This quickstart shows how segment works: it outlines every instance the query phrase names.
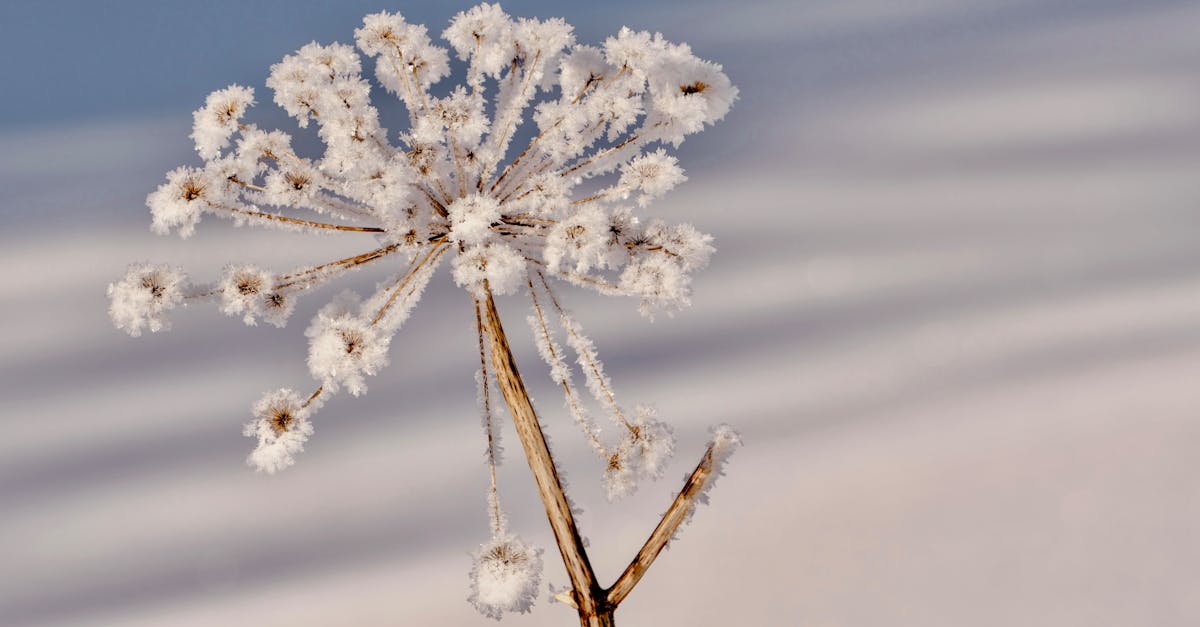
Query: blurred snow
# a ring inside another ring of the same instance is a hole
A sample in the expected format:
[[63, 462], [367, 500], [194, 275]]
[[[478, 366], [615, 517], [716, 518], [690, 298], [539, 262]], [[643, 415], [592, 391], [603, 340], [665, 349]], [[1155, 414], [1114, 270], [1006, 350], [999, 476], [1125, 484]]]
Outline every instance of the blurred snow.
[[[600, 578], [610, 583], [637, 549], [702, 449], [708, 425], [725, 421], [740, 427], [745, 443], [706, 506], [618, 611], [621, 625], [1195, 625], [1200, 619], [1200, 156], [1200, 8], [1186, 2], [871, 2], [645, 4], [618, 16], [571, 6], [505, 6], [513, 13], [561, 14], [589, 31], [611, 21], [660, 30], [724, 65], [744, 96], [725, 123], [686, 142], [680, 156], [691, 180], [651, 208], [659, 216], [689, 220], [718, 239], [714, 264], [697, 277], [694, 308], [649, 324], [634, 304], [567, 290], [567, 300], [598, 345], [624, 403], [653, 402], [680, 435], [679, 453], [666, 478], [616, 506], [605, 503], [595, 465], [535, 357], [519, 299], [499, 303], [573, 489]], [[133, 260], [181, 262], [198, 277], [211, 276], [229, 258], [284, 267], [358, 250], [354, 235], [323, 240], [240, 229], [210, 218], [188, 242], [150, 236], [142, 198], [177, 163], [189, 162], [189, 110], [171, 108], [154, 117], [63, 122], [58, 128], [6, 126], [0, 139], [0, 262], [9, 272], [0, 306], [0, 625], [483, 625], [466, 600], [471, 549], [487, 538], [482, 437], [473, 405], [471, 311], [443, 271], [393, 345], [393, 363], [361, 398], [338, 396], [315, 417], [316, 433], [294, 467], [274, 477], [256, 475], [242, 463], [253, 443], [239, 433], [254, 400], [268, 388], [307, 385], [303, 324], [333, 291], [307, 297], [288, 329], [251, 328], [203, 306], [180, 313], [171, 332], [131, 340], [108, 324], [104, 288]], [[516, 531], [548, 549], [546, 578], [559, 586], [567, 582], [512, 430], [500, 485]], [[531, 615], [505, 618], [512, 625], [569, 625], [573, 611], [541, 600]]]

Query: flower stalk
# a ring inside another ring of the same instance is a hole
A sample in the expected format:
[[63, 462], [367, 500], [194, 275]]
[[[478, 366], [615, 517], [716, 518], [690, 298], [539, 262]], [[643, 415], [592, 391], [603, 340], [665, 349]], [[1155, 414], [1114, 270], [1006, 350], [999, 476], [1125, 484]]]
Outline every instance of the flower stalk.
[[572, 586], [574, 601], [579, 613], [581, 625], [592, 626], [612, 625], [612, 611], [604, 604], [605, 593], [598, 584], [573, 516], [554, 462], [535, 412], [515, 362], [492, 295], [489, 289], [484, 300], [485, 312], [484, 322], [490, 342], [490, 359], [501, 391], [523, 447]]

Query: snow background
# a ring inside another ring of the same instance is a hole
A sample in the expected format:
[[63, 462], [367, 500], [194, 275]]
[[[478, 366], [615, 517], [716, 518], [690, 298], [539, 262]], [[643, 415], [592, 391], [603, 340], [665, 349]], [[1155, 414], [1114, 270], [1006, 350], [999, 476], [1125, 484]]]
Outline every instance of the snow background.
[[[679, 155], [691, 179], [648, 212], [692, 223], [717, 237], [715, 263], [697, 276], [694, 308], [650, 324], [632, 303], [562, 290], [599, 346], [624, 403], [653, 401], [679, 434], [679, 453], [666, 478], [613, 506], [603, 500], [594, 463], [539, 366], [516, 298], [499, 302], [528, 380], [570, 478], [599, 576], [608, 584], [631, 557], [702, 450], [708, 425], [728, 420], [746, 441], [705, 507], [617, 612], [622, 625], [1191, 625], [1200, 622], [1200, 136], [1200, 7], [1188, 2], [1031, 0], [779, 2], [504, 3], [511, 15], [564, 16], [583, 42], [597, 43], [623, 25], [660, 31], [724, 65], [743, 96], [724, 123], [687, 141]], [[236, 81], [261, 89], [251, 118], [292, 131], [261, 87], [269, 64], [310, 40], [348, 41], [362, 14], [387, 7], [438, 32], [462, 3], [272, 2], [5, 3], [0, 9], [0, 41], [7, 94], [0, 102], [0, 264], [8, 273], [0, 305], [0, 625], [482, 625], [466, 599], [470, 551], [486, 537], [484, 444], [473, 404], [474, 340], [468, 303], [443, 270], [393, 345], [393, 363], [361, 398], [338, 396], [315, 417], [316, 433], [294, 468], [273, 477], [256, 475], [242, 463], [253, 443], [239, 433], [254, 400], [268, 388], [307, 385], [303, 327], [333, 289], [306, 298], [287, 329], [249, 328], [204, 306], [180, 313], [171, 332], [131, 340], [110, 326], [103, 288], [136, 259], [175, 261], [204, 278], [232, 258], [281, 268], [359, 250], [363, 241], [246, 230], [209, 217], [190, 241], [151, 236], [144, 198], [176, 164], [191, 163], [190, 114], [210, 91]], [[512, 429], [500, 486], [516, 530], [552, 552], [552, 540]], [[542, 600], [531, 615], [506, 618], [510, 625], [571, 625], [574, 611]], [[567, 577], [551, 552], [545, 578], [561, 586]]]

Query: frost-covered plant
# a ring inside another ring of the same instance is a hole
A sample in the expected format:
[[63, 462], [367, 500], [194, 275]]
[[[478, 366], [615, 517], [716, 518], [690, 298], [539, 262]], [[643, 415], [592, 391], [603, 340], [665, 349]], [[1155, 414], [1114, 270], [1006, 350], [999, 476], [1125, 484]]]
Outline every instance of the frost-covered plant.
[[[124, 278], [109, 286], [112, 322], [132, 335], [166, 329], [171, 308], [213, 300], [225, 314], [284, 327], [301, 294], [366, 265], [386, 265], [401, 269], [366, 299], [345, 291], [319, 311], [308, 327], [308, 367], [318, 386], [310, 395], [283, 388], [264, 395], [244, 433], [258, 442], [247, 462], [270, 474], [290, 466], [313, 431], [311, 415], [339, 389], [358, 396], [388, 361], [388, 348], [439, 266], [449, 258], [452, 278], [474, 301], [480, 363], [477, 379], [492, 480], [488, 496], [492, 536], [475, 554], [470, 600], [487, 617], [529, 610], [540, 582], [541, 553], [510, 532], [499, 501], [494, 472], [500, 456], [492, 390], [501, 389], [539, 487], [572, 587], [557, 597], [577, 608], [584, 624], [611, 624], [613, 611], [709, 488], [738, 437], [723, 426], [650, 539], [612, 589], [601, 589], [588, 561], [562, 483], [512, 357], [492, 296], [523, 292], [530, 298], [529, 324], [553, 382], [563, 390], [566, 408], [598, 457], [610, 500], [631, 493], [642, 478], [659, 478], [675, 449], [673, 432], [649, 406], [620, 406], [593, 342], [556, 296], [550, 278], [607, 294], [636, 297], [645, 316], [688, 306], [693, 272], [707, 265], [712, 238], [689, 225], [641, 219], [634, 213], [687, 179], [676, 158], [665, 150], [725, 116], [738, 94], [719, 65], [695, 57], [688, 46], [625, 28], [598, 47], [575, 43], [572, 28], [560, 19], [511, 19], [498, 5], [482, 4], [456, 15], [442, 34], [451, 49], [434, 45], [425, 28], [386, 11], [365, 17], [351, 45], [310, 43], [271, 67], [266, 83], [276, 102], [303, 128], [314, 125], [324, 153], [302, 157], [286, 132], [263, 130], [243, 118], [255, 101], [254, 89], [236, 84], [212, 93], [195, 113], [192, 138], [204, 165], [176, 167], [147, 199], [154, 231], [190, 237], [205, 214], [302, 233], [371, 236], [375, 242], [354, 256], [281, 272], [233, 262], [213, 284], [192, 285], [178, 268], [135, 263]], [[377, 84], [400, 99], [408, 114], [408, 128], [391, 134], [381, 126], [359, 52], [372, 59]], [[617, 428], [615, 439], [600, 432], [572, 378], [577, 365], [589, 394]], [[450, 73], [451, 53], [467, 64], [464, 84], [434, 92], [434, 86]], [[512, 146], [527, 120], [534, 126], [524, 147]], [[572, 365], [558, 333], [575, 358]]]

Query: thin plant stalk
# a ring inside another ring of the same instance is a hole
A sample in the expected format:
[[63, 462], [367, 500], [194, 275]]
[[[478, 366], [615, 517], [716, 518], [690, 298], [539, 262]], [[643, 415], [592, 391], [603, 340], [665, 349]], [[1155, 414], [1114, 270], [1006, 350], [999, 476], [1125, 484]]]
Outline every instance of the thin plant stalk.
[[574, 600], [582, 626], [596, 627], [613, 625], [611, 608], [604, 606], [605, 592], [598, 584], [569, 505], [557, 470], [535, 412], [512, 354], [490, 290], [485, 301], [487, 334], [490, 341], [490, 357], [497, 381], [522, 444], [572, 586]]

